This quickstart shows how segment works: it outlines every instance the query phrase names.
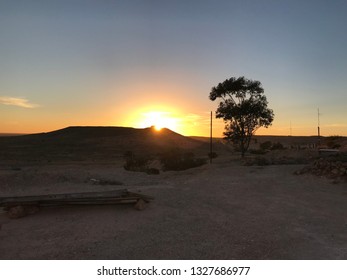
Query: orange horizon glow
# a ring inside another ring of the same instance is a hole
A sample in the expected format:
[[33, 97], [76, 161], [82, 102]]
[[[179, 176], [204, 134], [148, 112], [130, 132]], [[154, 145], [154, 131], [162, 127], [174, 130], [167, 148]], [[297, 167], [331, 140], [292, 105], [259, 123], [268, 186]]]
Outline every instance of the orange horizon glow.
[[[0, 131], [1, 134], [27, 134], [42, 133], [49, 132], [57, 130], [62, 129], [69, 126], [116, 126], [140, 128], [146, 128], [154, 126], [155, 130], [159, 132], [164, 128], [169, 129], [184, 136], [194, 136], [209, 137], [209, 127], [200, 128], [198, 129], [186, 127], [182, 127], [181, 125], [177, 126], [177, 129], [173, 129], [164, 125], [156, 126], [157, 125], [140, 126], [135, 124], [137, 123], [124, 125], [125, 124], [105, 123], [73, 123], [67, 124], [46, 125], [21, 128], [17, 126], [13, 129], [7, 129]], [[293, 130], [292, 134], [290, 134], [289, 129], [284, 127], [275, 127], [277, 128], [259, 129], [254, 135], [265, 136], [316, 136], [317, 133], [314, 127], [310, 128], [304, 127], [299, 127]], [[336, 135], [344, 137], [347, 137], [347, 134], [339, 131], [334, 130], [333, 127], [321, 127], [321, 136], [324, 137], [332, 136]], [[213, 137], [218, 138], [223, 138], [224, 124], [220, 122], [213, 127]], [[214, 119], [213, 121], [218, 121]]]
[[[70, 126], [118, 126], [140, 128], [154, 127], [158, 132], [163, 128], [167, 128], [175, 132], [185, 136], [199, 136], [208, 137], [210, 134], [210, 111], [193, 111], [193, 109], [185, 108], [179, 106], [180, 104], [172, 104], [172, 107], [162, 104], [169, 104], [166, 102], [159, 105], [157, 104], [146, 106], [144, 101], [141, 106], [136, 109], [129, 110], [129, 104], [124, 104], [120, 111], [113, 106], [103, 109], [98, 108], [91, 114], [87, 109], [71, 115], [53, 114], [50, 120], [41, 117], [45, 108], [27, 109], [18, 110], [18, 118], [4, 119], [0, 120], [1, 128], [0, 133], [26, 134], [48, 132], [64, 128]], [[267, 129], [261, 128], [257, 131], [255, 135], [302, 136], [312, 136], [317, 135], [317, 128], [315, 125], [315, 120], [297, 125], [293, 121], [291, 126], [280, 120], [275, 119], [274, 124]], [[334, 135], [347, 136], [347, 126], [336, 122], [333, 124], [321, 124], [321, 136], [330, 136]], [[221, 119], [216, 119], [213, 115], [213, 137], [223, 137], [224, 123]], [[32, 116], [27, 113], [32, 111]]]

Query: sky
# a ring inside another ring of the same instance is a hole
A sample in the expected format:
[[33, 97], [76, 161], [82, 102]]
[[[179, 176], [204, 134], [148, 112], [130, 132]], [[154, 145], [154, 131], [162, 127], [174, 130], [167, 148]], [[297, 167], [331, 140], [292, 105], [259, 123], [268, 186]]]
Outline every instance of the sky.
[[[256, 134], [289, 135], [316, 135], [319, 107], [321, 135], [347, 135], [347, 16], [347, 1], [263, 0], [213, 0], [209, 1], [135, 0], [51, 0], [0, 0], [0, 132], [15, 133], [28, 133], [45, 132], [76, 125], [144, 127], [154, 125], [170, 128], [184, 135], [208, 136], [210, 112], [217, 110], [218, 102], [209, 100], [209, 94], [212, 87], [228, 78], [241, 76], [261, 82], [270, 107], [274, 111], [275, 119], [271, 128], [258, 130]], [[224, 125], [222, 120], [213, 118], [213, 136], [222, 137]]]

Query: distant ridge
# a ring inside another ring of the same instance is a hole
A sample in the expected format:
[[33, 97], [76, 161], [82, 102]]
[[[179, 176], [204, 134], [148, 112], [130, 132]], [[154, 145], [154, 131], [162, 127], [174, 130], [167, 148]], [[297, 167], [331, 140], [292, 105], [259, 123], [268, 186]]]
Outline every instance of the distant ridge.
[[54, 137], [88, 137], [92, 138], [99, 137], [113, 137], [123, 135], [128, 135], [134, 133], [139, 129], [128, 127], [123, 127], [103, 126], [70, 126], [65, 128], [45, 133], [34, 134], [39, 136]]
[[123, 127], [111, 126], [70, 126], [65, 128], [49, 132], [44, 133], [30, 134], [22, 136], [28, 138], [32, 137], [47, 138], [73, 139], [78, 140], [100, 138], [106, 138], [117, 137], [130, 136], [134, 137], [138, 136], [142, 137], [147, 136], [152, 136], [153, 140], [157, 139], [162, 140], [169, 137], [170, 138], [174, 137], [174, 140], [186, 140], [190, 142], [200, 142], [187, 137], [186, 137], [167, 128], [163, 128], [159, 131], [155, 131], [154, 127], [142, 128]]
[[25, 135], [25, 133], [0, 133], [0, 137], [5, 137], [18, 136]]
[[43, 158], [48, 160], [52, 159], [89, 160], [94, 160], [115, 158], [119, 158], [127, 151], [131, 151], [137, 154], [155, 154], [167, 149], [178, 148], [185, 150], [192, 150], [202, 148], [205, 150], [206, 143], [187, 137], [181, 135], [166, 128], [156, 131], [153, 127], [147, 128], [115, 127], [109, 126], [72, 126], [50, 132], [18, 136], [0, 137], [0, 144], [3, 152], [0, 156], [0, 159], [21, 159], [26, 158], [28, 159], [39, 160]]

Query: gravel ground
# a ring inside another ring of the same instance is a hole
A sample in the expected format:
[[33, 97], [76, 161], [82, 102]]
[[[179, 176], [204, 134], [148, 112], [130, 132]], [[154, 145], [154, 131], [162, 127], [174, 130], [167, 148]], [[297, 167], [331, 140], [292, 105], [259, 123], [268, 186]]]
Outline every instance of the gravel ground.
[[[45, 166], [25, 166], [10, 169], [2, 168], [0, 172], [0, 191], [2, 196], [105, 190], [124, 188], [156, 197], [144, 211], [134, 210], [132, 205], [74, 206], [55, 208], [43, 208], [38, 213], [19, 219], [9, 219], [4, 213], [0, 214], [0, 259], [300, 259], [347, 259], [347, 187], [345, 183], [333, 184], [331, 180], [307, 174], [298, 176], [293, 174], [296, 170], [302, 169], [303, 165], [243, 166], [227, 158], [218, 158], [214, 164], [179, 172], [167, 172], [157, 175], [129, 172], [112, 165], [79, 165], [65, 164]], [[93, 185], [91, 179], [98, 179], [121, 182], [123, 185]]]

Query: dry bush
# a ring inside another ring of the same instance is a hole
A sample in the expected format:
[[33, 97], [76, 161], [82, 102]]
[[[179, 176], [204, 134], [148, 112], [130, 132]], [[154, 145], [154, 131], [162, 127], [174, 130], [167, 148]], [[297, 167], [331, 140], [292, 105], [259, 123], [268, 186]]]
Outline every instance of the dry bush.
[[341, 144], [339, 143], [342, 138], [342, 137], [335, 135], [337, 136], [331, 136], [327, 137], [326, 142], [327, 147], [331, 149], [337, 149], [341, 148]]
[[[143, 172], [148, 172], [149, 168], [149, 165], [151, 161], [151, 158], [148, 156], [135, 156], [133, 152], [129, 151], [127, 151], [124, 155], [125, 160], [124, 169], [128, 171]], [[149, 174], [153, 174], [155, 173], [151, 173]]]
[[185, 152], [179, 149], [170, 149], [160, 155], [160, 160], [163, 166], [163, 171], [167, 171], [171, 170], [178, 171], [184, 170], [200, 166], [206, 164], [206, 159], [199, 158], [195, 158], [195, 157], [194, 153], [190, 152]]

